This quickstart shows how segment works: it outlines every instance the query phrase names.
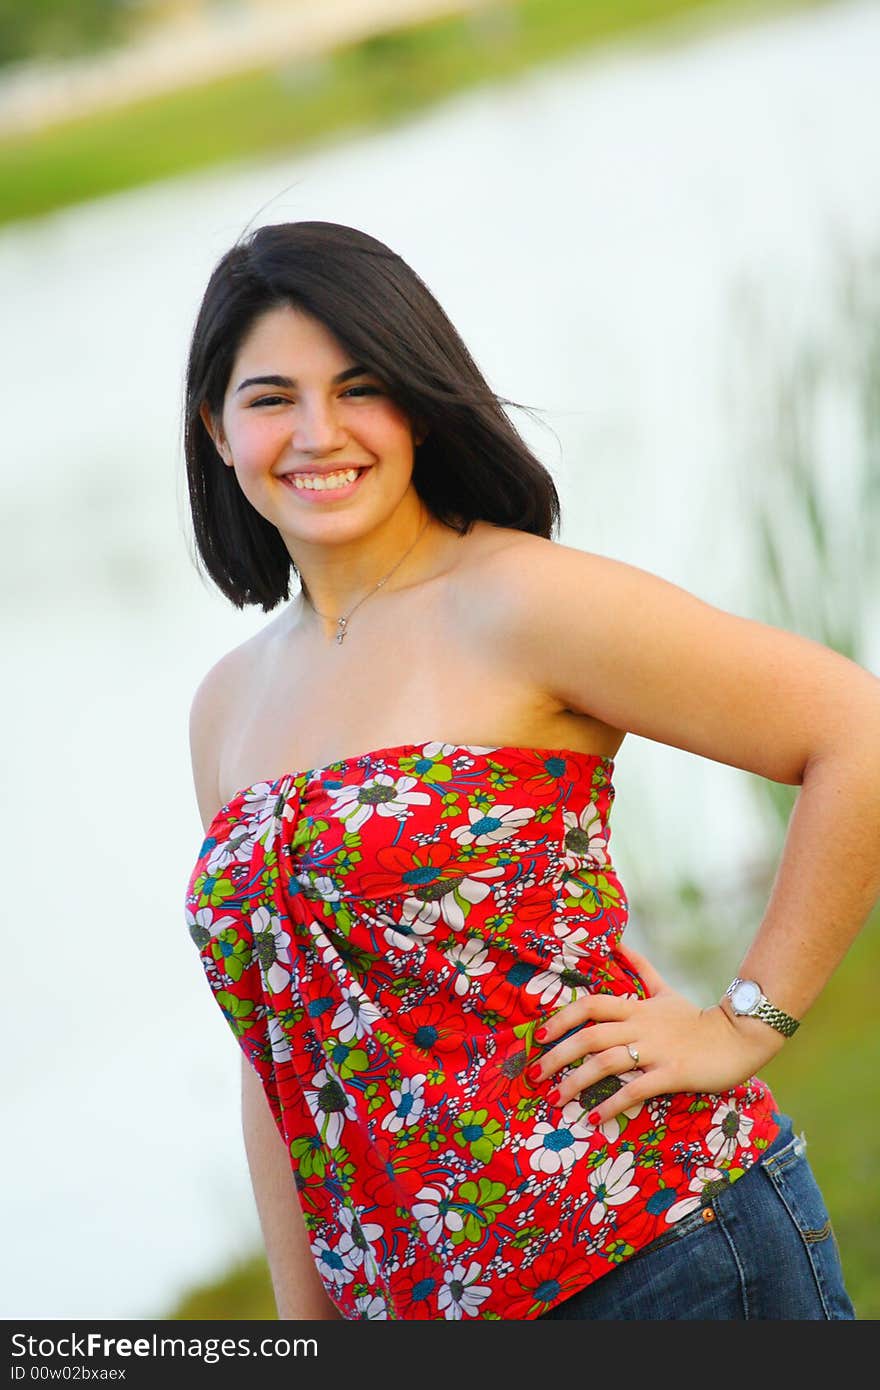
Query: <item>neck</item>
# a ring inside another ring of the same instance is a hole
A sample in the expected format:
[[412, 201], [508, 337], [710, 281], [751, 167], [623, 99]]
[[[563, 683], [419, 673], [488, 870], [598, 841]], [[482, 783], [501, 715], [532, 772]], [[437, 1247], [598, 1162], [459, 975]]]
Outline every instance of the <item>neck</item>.
[[333, 544], [298, 542], [292, 557], [300, 576], [303, 594], [297, 605], [300, 620], [306, 616], [319, 623], [328, 636], [336, 635], [336, 622], [369, 596], [383, 594], [411, 585], [414, 577], [425, 578], [434, 570], [438, 549], [448, 529], [433, 519], [419, 498], [414, 496], [412, 505], [402, 506], [382, 524], [367, 534]]

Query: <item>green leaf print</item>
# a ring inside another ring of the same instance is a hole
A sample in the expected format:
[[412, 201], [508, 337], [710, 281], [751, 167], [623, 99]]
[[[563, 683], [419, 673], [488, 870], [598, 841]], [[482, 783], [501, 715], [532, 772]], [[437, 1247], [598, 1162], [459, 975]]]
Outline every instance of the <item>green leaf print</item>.
[[236, 1036], [240, 1036], [249, 1028], [253, 1027], [255, 1020], [247, 1018], [253, 1012], [254, 1004], [251, 1000], [241, 1000], [229, 992], [222, 990], [217, 992], [216, 997], [217, 1001], [225, 1015], [229, 1024]]
[[456, 1131], [453, 1136], [457, 1144], [468, 1148], [472, 1156], [482, 1163], [489, 1163], [496, 1148], [500, 1147], [504, 1141], [504, 1131], [496, 1121], [488, 1119], [488, 1110], [482, 1109], [477, 1111], [467, 1111], [459, 1115], [455, 1122]]
[[634, 1248], [624, 1240], [620, 1239], [612, 1239], [602, 1252], [611, 1263], [618, 1264], [628, 1258], [635, 1253]]
[[335, 1071], [344, 1080], [348, 1080], [359, 1072], [367, 1070], [369, 1066], [369, 1059], [365, 1050], [343, 1042], [339, 1038], [329, 1037], [323, 1041], [323, 1048]]
[[292, 1141], [290, 1145], [291, 1155], [296, 1159], [299, 1173], [306, 1179], [314, 1177], [321, 1181], [325, 1177], [327, 1162], [327, 1155], [317, 1135], [309, 1135]]
[[419, 1139], [428, 1145], [431, 1150], [435, 1151], [439, 1148], [447, 1143], [447, 1134], [439, 1125], [431, 1123], [426, 1126], [419, 1134]]
[[249, 944], [241, 938], [235, 928], [230, 927], [220, 932], [211, 944], [211, 952], [214, 958], [223, 968], [232, 981], [239, 982], [243, 972], [250, 962], [252, 953]]
[[462, 1230], [451, 1233], [452, 1244], [459, 1244], [466, 1240], [473, 1242], [479, 1239], [483, 1229], [489, 1226], [507, 1207], [505, 1185], [482, 1177], [477, 1183], [469, 1179], [459, 1187], [453, 1205], [464, 1218]]
[[199, 893], [198, 906], [210, 905], [214, 907], [222, 906], [226, 899], [235, 895], [235, 886], [229, 878], [218, 876], [211, 876], [205, 875], [196, 881], [195, 888]]
[[515, 1249], [525, 1249], [535, 1241], [544, 1237], [546, 1233], [544, 1227], [539, 1225], [532, 1225], [523, 1228], [514, 1234], [510, 1240], [510, 1245]]

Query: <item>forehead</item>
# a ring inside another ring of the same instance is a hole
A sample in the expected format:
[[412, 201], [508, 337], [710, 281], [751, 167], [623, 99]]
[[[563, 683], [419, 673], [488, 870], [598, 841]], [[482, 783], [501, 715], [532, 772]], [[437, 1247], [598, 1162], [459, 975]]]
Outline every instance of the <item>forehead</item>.
[[336, 370], [350, 361], [349, 354], [325, 326], [304, 311], [289, 305], [272, 307], [255, 319], [240, 345], [233, 367], [233, 377], [241, 367], [279, 371], [288, 368], [291, 375], [304, 376], [310, 369], [321, 373], [325, 368]]

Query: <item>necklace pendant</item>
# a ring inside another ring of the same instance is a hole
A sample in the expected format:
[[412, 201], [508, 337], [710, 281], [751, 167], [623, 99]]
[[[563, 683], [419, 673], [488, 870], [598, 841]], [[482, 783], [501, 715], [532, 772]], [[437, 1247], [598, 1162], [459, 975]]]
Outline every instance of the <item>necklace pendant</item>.
[[346, 634], [346, 618], [340, 617], [337, 621], [338, 632], [335, 639], [338, 645], [342, 643]]

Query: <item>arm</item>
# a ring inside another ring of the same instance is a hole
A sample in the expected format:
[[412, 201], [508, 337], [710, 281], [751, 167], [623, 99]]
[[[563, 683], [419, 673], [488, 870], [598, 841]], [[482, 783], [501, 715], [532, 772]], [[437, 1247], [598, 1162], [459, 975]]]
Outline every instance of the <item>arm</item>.
[[[278, 1314], [281, 1319], [324, 1320], [341, 1318], [323, 1287], [312, 1256], [286, 1147], [271, 1113], [258, 1075], [242, 1056], [242, 1124], [246, 1153], [272, 1280]], [[217, 767], [224, 717], [235, 669], [234, 652], [221, 659], [204, 677], [194, 696], [190, 714], [190, 740], [193, 774], [198, 804], [205, 833], [223, 801], [218, 787]]]
[[[515, 669], [539, 672], [546, 687], [568, 708], [589, 713], [614, 726], [790, 785], [801, 785], [770, 902], [737, 973], [757, 980], [773, 1004], [802, 1019], [842, 959], [880, 895], [880, 681], [871, 673], [818, 642], [716, 609], [669, 582], [627, 564], [530, 537], [531, 563], [516, 545], [498, 553], [490, 585], [484, 586], [493, 636]], [[669, 1000], [660, 1008], [653, 999], [631, 1002], [628, 1013], [599, 995], [575, 1002], [554, 1016], [549, 1039], [587, 1018], [604, 1021], [588, 1031], [591, 1051], [607, 1048], [618, 1067], [625, 1042], [637, 1042], [642, 1057], [656, 1063], [600, 1108], [603, 1121], [636, 1100], [667, 1090], [714, 1090], [729, 1072], [732, 1085], [774, 1056], [786, 1039], [757, 1018], [735, 1018], [720, 1004], [695, 1016]], [[571, 1074], [563, 1081], [561, 1104], [582, 1086], [616, 1069], [596, 1059]], [[583, 1031], [549, 1058], [557, 1067], [584, 1054]], [[702, 1073], [696, 1077], [693, 1056], [701, 1057]], [[652, 971], [653, 987], [669, 990]]]
[[242, 1061], [242, 1123], [247, 1159], [267, 1255], [279, 1318], [293, 1320], [334, 1320], [342, 1317], [328, 1296], [315, 1266], [286, 1148], [271, 1113], [258, 1076], [243, 1056]]

